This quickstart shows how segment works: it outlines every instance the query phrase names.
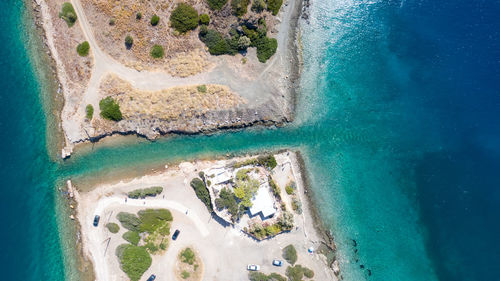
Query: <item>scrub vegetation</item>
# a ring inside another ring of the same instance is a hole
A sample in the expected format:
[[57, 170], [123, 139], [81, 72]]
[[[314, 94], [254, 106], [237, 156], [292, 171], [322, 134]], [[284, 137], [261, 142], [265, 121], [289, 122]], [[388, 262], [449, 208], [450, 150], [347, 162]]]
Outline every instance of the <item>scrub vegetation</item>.
[[250, 281], [287, 281], [287, 278], [277, 273], [272, 273], [268, 275], [265, 274], [261, 272], [250, 272], [248, 276]]
[[203, 181], [199, 178], [194, 178], [190, 183], [191, 187], [193, 188], [195, 192], [197, 197], [203, 202], [209, 211], [210, 212], [214, 211], [213, 210], [209, 192]]
[[122, 119], [122, 113], [121, 113], [119, 104], [111, 97], [106, 97], [99, 102], [99, 106], [101, 111], [101, 116], [105, 119], [116, 121], [118, 121]]
[[183, 3], [179, 3], [176, 7], [171, 14], [170, 18], [171, 26], [177, 31], [181, 33], [185, 33], [188, 31], [195, 29], [198, 25], [199, 21], [199, 17], [197, 11], [191, 6], [187, 4]]
[[90, 48], [90, 46], [88, 42], [86, 40], [78, 45], [76, 49], [78, 54], [79, 55], [83, 57], [84, 57], [88, 56]]
[[59, 15], [60, 18], [66, 21], [68, 27], [72, 27], [75, 23], [77, 19], [77, 16], [75, 11], [74, 8], [71, 3], [67, 2], [64, 2], [62, 6]]
[[138, 189], [128, 192], [127, 195], [130, 198], [135, 199], [149, 197], [154, 197], [159, 194], [163, 191], [163, 187], [159, 186], [153, 186], [155, 187], [151, 187], [142, 189]]
[[114, 223], [108, 223], [107, 222], [106, 227], [110, 232], [114, 234], [119, 232], [119, 230], [120, 228], [118, 224]]

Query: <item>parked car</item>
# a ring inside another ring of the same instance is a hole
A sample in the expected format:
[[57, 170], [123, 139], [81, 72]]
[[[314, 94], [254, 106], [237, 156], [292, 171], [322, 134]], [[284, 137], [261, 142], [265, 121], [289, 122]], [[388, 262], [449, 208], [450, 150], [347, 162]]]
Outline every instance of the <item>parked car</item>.
[[175, 230], [174, 235], [173, 233], [172, 239], [175, 240], [177, 239], [180, 233], [180, 230], [176, 229], [178, 230]]
[[247, 266], [247, 270], [252, 271], [256, 271], [260, 270], [260, 266], [258, 265], [250, 264]]
[[275, 261], [274, 259], [272, 263], [274, 266], [278, 266], [279, 267], [283, 265], [283, 261], [281, 260], [280, 260], [275, 259]]
[[156, 279], [156, 275], [152, 274], [147, 280], [148, 281], [152, 281]]
[[97, 227], [99, 223], [100, 219], [100, 216], [99, 215], [95, 215], [93, 223], [93, 226]]

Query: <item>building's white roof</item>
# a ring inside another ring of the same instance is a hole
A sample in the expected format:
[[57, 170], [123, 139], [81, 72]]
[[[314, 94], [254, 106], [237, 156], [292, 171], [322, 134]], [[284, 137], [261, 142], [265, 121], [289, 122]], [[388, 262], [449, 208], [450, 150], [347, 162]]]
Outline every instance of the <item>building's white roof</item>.
[[223, 168], [214, 168], [207, 171], [206, 170], [206, 174], [212, 178], [208, 179], [212, 182], [212, 184], [216, 185], [227, 182], [228, 181], [232, 178], [230, 173], [226, 171], [226, 169], [222, 167]]
[[260, 186], [255, 196], [251, 199], [252, 205], [250, 208], [250, 212], [253, 217], [260, 212], [262, 213], [262, 218], [266, 218], [272, 215], [277, 211], [274, 205], [274, 200], [272, 196], [269, 191], [269, 187], [267, 183]]

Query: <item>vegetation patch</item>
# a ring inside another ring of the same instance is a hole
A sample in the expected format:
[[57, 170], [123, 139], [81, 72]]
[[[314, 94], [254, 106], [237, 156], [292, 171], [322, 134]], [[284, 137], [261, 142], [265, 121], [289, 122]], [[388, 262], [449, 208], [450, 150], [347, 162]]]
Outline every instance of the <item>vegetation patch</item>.
[[118, 233], [120, 228], [118, 224], [114, 223], [108, 223], [107, 222], [106, 227], [110, 232], [116, 234], [114, 233]]
[[93, 106], [90, 104], [89, 103], [86, 107], [86, 117], [88, 120], [92, 120], [93, 116], [94, 110]]
[[151, 49], [150, 53], [151, 57], [158, 59], [164, 57], [164, 50], [162, 46], [160, 45], [154, 45]]
[[187, 4], [183, 3], [179, 3], [176, 8], [172, 12], [170, 18], [171, 26], [177, 31], [181, 33], [186, 33], [187, 31], [195, 29], [198, 25], [199, 21], [199, 17], [197, 11], [191, 6]]
[[271, 170], [275, 168], [277, 165], [276, 159], [275, 159], [274, 155], [261, 155], [256, 158], [252, 158], [241, 162], [239, 162], [233, 165], [234, 168], [239, 168], [245, 166], [253, 165], [262, 166], [267, 168]]
[[150, 266], [152, 262], [152, 258], [151, 257], [144, 247], [139, 247], [134, 245], [128, 244], [123, 244], [118, 246], [115, 253], [119, 259], [121, 269], [123, 270], [132, 281], [138, 281], [144, 273]]
[[237, 203], [235, 194], [233, 192], [226, 188], [225, 188], [220, 191], [219, 196], [219, 197], [215, 199], [215, 204], [218, 210], [220, 211], [224, 209], [227, 209], [229, 214], [230, 214], [232, 222], [234, 222], [238, 220], [240, 216], [239, 208]]
[[151, 18], [150, 23], [153, 26], [159, 25], [158, 24], [160, 20], [160, 17], [158, 15], [154, 14]]
[[118, 121], [122, 119], [122, 113], [121, 113], [119, 104], [111, 97], [106, 97], [99, 102], [99, 106], [101, 111], [101, 116], [105, 119], [116, 121]]
[[130, 49], [132, 46], [134, 41], [133, 40], [132, 36], [128, 35], [125, 38], [125, 45], [127, 49]]
[[83, 57], [84, 57], [88, 56], [90, 48], [90, 46], [88, 42], [86, 40], [78, 45], [76, 49], [78, 54]]
[[210, 8], [210, 9], [215, 10], [221, 10], [223, 6], [227, 3], [227, 0], [207, 0], [208, 4]]
[[246, 14], [248, 5], [249, 5], [249, 0], [231, 0], [231, 6], [233, 14], [239, 17], [241, 17]]
[[195, 261], [195, 254], [192, 249], [188, 247], [189, 248], [185, 248], [182, 252], [181, 250], [180, 257], [181, 261], [190, 265], [193, 265]]
[[286, 274], [289, 279], [289, 281], [302, 281], [304, 276], [308, 278], [310, 278], [314, 277], [314, 272], [310, 269], [306, 267], [300, 265], [296, 265], [294, 266], [288, 266], [286, 270]]
[[293, 228], [294, 222], [293, 215], [290, 213], [285, 211], [275, 224], [268, 224], [264, 223], [264, 224], [255, 223], [248, 229], [248, 233], [252, 235], [256, 238], [260, 240], [275, 236], [280, 233], [284, 231], [288, 231]]
[[237, 49], [232, 47], [232, 43], [230, 38], [226, 38], [219, 32], [213, 29], [209, 29], [205, 26], [200, 27], [199, 39], [206, 45], [211, 55], [221, 55], [228, 54], [233, 55], [237, 53]]
[[140, 237], [139, 233], [135, 231], [126, 231], [122, 236], [122, 238], [133, 245], [137, 246], [141, 238]]
[[203, 202], [209, 211], [210, 212], [214, 211], [213, 210], [209, 192], [205, 184], [202, 180], [198, 178], [194, 178], [190, 183], [191, 187], [193, 188], [195, 192], [197, 197]]
[[201, 25], [208, 25], [210, 22], [210, 18], [208, 14], [201, 14], [199, 17], [199, 21]]
[[75, 23], [77, 19], [77, 16], [75, 11], [74, 8], [71, 3], [67, 2], [64, 2], [62, 6], [59, 15], [60, 18], [66, 21], [68, 27], [72, 27]]
[[206, 85], [201, 85], [197, 86], [197, 88], [198, 92], [205, 93], [206, 93], [207, 89]]
[[287, 281], [287, 278], [277, 273], [272, 273], [268, 275], [265, 274], [261, 272], [249, 272], [249, 274], [248, 276], [250, 281]]
[[150, 197], [154, 197], [159, 194], [163, 191], [163, 187], [159, 186], [153, 186], [155, 187], [151, 187], [142, 189], [138, 189], [128, 192], [127, 195], [130, 198], [134, 199]]
[[283, 257], [286, 261], [292, 265], [294, 265], [296, 262], [298, 257], [297, 256], [297, 252], [295, 248], [292, 244], [290, 244], [284, 248], [282, 253]]
[[275, 16], [277, 15], [281, 6], [283, 2], [283, 0], [267, 0], [267, 10], [269, 11]]
[[264, 38], [259, 39], [256, 44], [257, 50], [257, 55], [258, 59], [261, 63], [265, 63], [268, 59], [274, 55], [277, 49], [277, 40], [274, 38], [262, 37]]

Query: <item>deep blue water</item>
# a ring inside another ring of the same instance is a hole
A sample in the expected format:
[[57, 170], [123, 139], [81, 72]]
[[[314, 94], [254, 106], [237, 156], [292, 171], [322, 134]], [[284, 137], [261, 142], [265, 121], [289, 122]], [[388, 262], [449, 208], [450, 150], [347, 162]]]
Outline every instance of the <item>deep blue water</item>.
[[10, 0], [0, 3], [1, 48], [0, 61], [2, 156], [1, 179], [3, 191], [0, 207], [3, 214], [1, 260], [2, 272], [7, 280], [50, 280], [77, 279], [68, 268], [64, 269], [62, 248], [72, 247], [70, 239], [60, 243], [59, 229], [66, 227], [63, 223], [56, 225], [55, 183], [68, 177], [82, 180], [98, 177], [106, 179], [123, 169], [140, 170], [139, 166], [155, 165], [176, 160], [285, 147], [299, 149], [303, 152], [310, 182], [323, 218], [336, 237], [344, 280], [500, 280], [500, 225], [500, 180], [497, 174], [500, 169], [500, 40], [499, 1], [359, 1], [337, 0], [312, 1], [309, 23], [303, 23], [304, 69], [296, 122], [286, 128], [270, 130], [256, 129], [206, 136], [179, 137], [164, 139], [151, 143], [140, 139], [112, 146], [97, 145], [92, 151], [81, 151], [64, 163], [51, 161], [47, 153], [45, 136], [46, 122], [41, 100], [50, 94], [37, 82], [36, 69], [25, 48], [26, 29], [21, 29], [23, 6], [19, 1]]

